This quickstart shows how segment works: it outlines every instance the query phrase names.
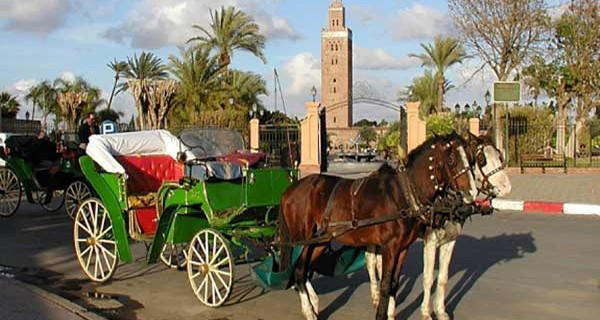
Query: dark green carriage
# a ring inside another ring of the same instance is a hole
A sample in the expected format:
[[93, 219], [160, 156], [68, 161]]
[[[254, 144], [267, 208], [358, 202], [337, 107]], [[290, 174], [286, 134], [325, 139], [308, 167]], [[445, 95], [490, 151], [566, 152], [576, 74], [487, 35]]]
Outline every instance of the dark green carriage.
[[[0, 216], [7, 217], [12, 215], [18, 210], [24, 193], [28, 202], [39, 204], [49, 212], [57, 211], [65, 204], [67, 213], [72, 219], [79, 204], [91, 195], [91, 191], [87, 184], [77, 161], [77, 152], [69, 150], [57, 155], [55, 150], [42, 150], [44, 145], [54, 149], [54, 145], [45, 140], [40, 140], [32, 136], [10, 136], [4, 143], [4, 148], [1, 153], [0, 166]], [[50, 163], [55, 169], [51, 170], [38, 164], [41, 162]]]
[[[261, 155], [235, 151], [244, 148], [241, 137], [238, 132], [218, 129], [197, 129], [180, 134], [181, 140], [162, 130], [112, 135], [108, 138], [99, 137], [91, 140], [87, 155], [80, 159], [81, 168], [100, 199], [90, 199], [81, 206], [77, 214], [74, 235], [76, 253], [83, 270], [92, 280], [103, 282], [111, 278], [119, 261], [133, 262], [128, 240], [146, 241], [150, 243], [148, 262], [155, 263], [159, 258], [169, 265], [182, 267], [186, 265], [190, 283], [198, 299], [206, 305], [215, 307], [224, 303], [231, 292], [234, 263], [243, 259], [249, 249], [247, 242], [270, 242], [275, 234], [280, 197], [290, 184], [297, 179], [297, 170], [281, 168], [264, 168], [254, 163]], [[100, 152], [94, 151], [96, 142], [105, 149]], [[184, 252], [176, 250], [188, 246]]]

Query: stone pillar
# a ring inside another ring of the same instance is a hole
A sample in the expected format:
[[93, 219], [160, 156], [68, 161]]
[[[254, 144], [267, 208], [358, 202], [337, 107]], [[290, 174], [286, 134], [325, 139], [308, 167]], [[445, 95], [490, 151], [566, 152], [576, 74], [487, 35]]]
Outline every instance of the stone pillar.
[[420, 102], [411, 102], [406, 104], [407, 124], [407, 148], [406, 152], [407, 154], [425, 141], [426, 135], [426, 122], [420, 119], [419, 114], [419, 110]]
[[259, 119], [255, 118], [254, 118], [250, 120], [250, 148], [251, 152], [258, 152], [259, 150], [259, 129], [260, 131], [259, 123]]
[[556, 152], [559, 154], [565, 154], [565, 148], [566, 140], [565, 142], [566, 132], [566, 125], [564, 120], [559, 118], [557, 126], [556, 139]]
[[302, 177], [304, 177], [311, 174], [320, 173], [320, 127], [319, 114], [318, 110], [320, 106], [320, 102], [306, 102], [305, 105], [307, 109], [307, 115], [301, 122], [301, 159], [299, 169]]
[[477, 136], [481, 135], [480, 134], [480, 119], [478, 118], [470, 118], [469, 121], [469, 132], [474, 135]]

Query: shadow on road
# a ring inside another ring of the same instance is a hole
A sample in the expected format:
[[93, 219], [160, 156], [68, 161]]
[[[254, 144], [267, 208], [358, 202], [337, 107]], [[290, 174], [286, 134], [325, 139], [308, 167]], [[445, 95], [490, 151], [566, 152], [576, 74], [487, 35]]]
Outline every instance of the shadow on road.
[[[464, 272], [462, 276], [450, 290], [446, 298], [446, 304], [447, 312], [452, 316], [459, 303], [485, 272], [495, 265], [517, 259], [523, 258], [525, 254], [537, 251], [534, 238], [531, 233], [518, 233], [516, 234], [502, 234], [497, 236], [477, 238], [465, 235], [459, 236], [449, 271], [449, 279], [459, 273]], [[400, 319], [408, 318], [419, 308], [423, 298], [422, 293], [408, 305], [403, 307], [401, 302], [405, 300], [412, 290], [422, 271], [422, 243], [415, 244], [410, 253], [411, 263], [416, 257], [418, 262], [413, 265], [418, 268], [409, 268], [402, 279], [398, 297], [400, 311], [396, 316]], [[435, 283], [431, 289], [435, 290]]]

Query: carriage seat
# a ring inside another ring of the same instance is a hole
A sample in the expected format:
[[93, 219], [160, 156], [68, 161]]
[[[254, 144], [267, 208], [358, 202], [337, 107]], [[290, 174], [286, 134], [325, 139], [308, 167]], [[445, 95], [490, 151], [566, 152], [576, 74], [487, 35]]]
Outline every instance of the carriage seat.
[[171, 157], [167, 155], [145, 155], [143, 156], [117, 156], [116, 159], [124, 168], [128, 176], [127, 183], [127, 188], [128, 194], [145, 194], [157, 192], [164, 181], [177, 181], [183, 177], [183, 164], [179, 163]]

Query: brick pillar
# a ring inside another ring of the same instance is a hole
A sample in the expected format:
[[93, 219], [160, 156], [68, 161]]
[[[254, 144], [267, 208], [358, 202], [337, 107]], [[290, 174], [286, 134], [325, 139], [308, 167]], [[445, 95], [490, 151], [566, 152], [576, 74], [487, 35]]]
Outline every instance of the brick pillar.
[[301, 122], [301, 159], [299, 169], [301, 173], [301, 177], [316, 173], [320, 173], [320, 131], [319, 114], [318, 110], [320, 106], [320, 102], [306, 102], [305, 105], [307, 109], [307, 115]]
[[406, 104], [407, 122], [407, 154], [425, 141], [426, 135], [426, 122], [420, 119], [419, 114], [419, 110], [420, 102], [411, 102]]
[[254, 118], [250, 120], [250, 148], [251, 152], [258, 152], [259, 150], [259, 131], [260, 129], [259, 124], [259, 120], [256, 118]]
[[474, 135], [477, 136], [481, 135], [480, 134], [480, 119], [478, 118], [470, 118], [469, 121], [469, 132]]

